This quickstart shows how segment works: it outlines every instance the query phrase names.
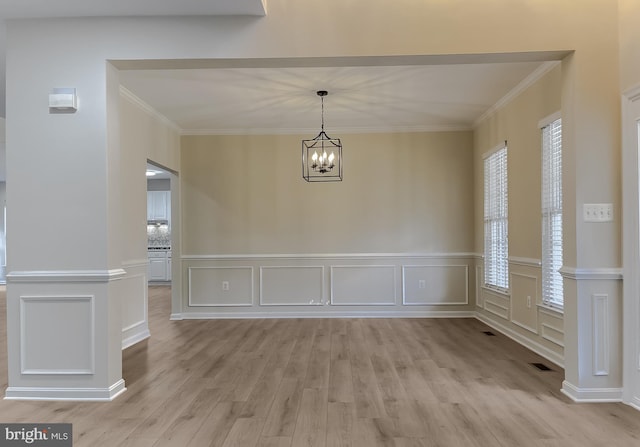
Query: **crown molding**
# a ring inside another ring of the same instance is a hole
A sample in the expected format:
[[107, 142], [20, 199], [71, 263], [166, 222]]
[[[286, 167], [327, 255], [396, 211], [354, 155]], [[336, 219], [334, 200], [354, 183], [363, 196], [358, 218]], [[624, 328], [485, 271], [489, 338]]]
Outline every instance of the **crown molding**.
[[179, 133], [181, 133], [181, 128], [177, 124], [170, 120], [155, 109], [147, 103], [125, 87], [120, 84], [120, 95], [138, 108], [151, 116], [169, 127]]
[[[447, 125], [413, 126], [393, 126], [359, 127], [333, 128], [327, 131], [332, 135], [355, 134], [390, 133], [410, 133], [433, 132], [449, 132], [472, 131], [473, 127], [470, 125], [464, 125], [451, 124]], [[180, 134], [184, 136], [211, 136], [218, 135], [235, 136], [258, 135], [314, 135], [318, 133], [318, 128], [301, 129], [295, 128], [251, 128], [249, 129], [181, 129]]]
[[515, 87], [493, 105], [478, 118], [474, 122], [472, 127], [475, 129], [484, 121], [493, 115], [508, 104], [528, 88], [561, 63], [560, 61], [550, 61], [543, 63], [533, 72], [524, 79]]

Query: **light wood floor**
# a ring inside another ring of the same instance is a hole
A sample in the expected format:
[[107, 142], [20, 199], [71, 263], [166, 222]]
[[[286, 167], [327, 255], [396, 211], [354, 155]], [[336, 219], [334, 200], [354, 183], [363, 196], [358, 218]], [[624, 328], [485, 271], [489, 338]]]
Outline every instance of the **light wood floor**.
[[[333, 446], [438, 446], [505, 447], [528, 446], [640, 446], [640, 412], [622, 404], [573, 404], [559, 392], [564, 372], [500, 334], [491, 338], [482, 332], [490, 329], [475, 319], [330, 319], [169, 321], [170, 295], [168, 287], [149, 288], [151, 338], [124, 351], [123, 374], [128, 390], [111, 403], [75, 403], [0, 401], [0, 422], [72, 422], [75, 446], [138, 446], [142, 447], [223, 446]], [[6, 386], [6, 327], [0, 336], [0, 383], [3, 393]], [[540, 361], [555, 369], [544, 373], [529, 365]], [[0, 321], [7, 321], [4, 296], [0, 308]]]

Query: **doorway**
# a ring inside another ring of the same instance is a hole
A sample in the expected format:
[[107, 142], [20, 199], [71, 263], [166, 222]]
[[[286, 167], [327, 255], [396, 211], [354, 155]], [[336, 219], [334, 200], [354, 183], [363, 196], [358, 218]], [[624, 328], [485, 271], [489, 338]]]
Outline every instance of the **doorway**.
[[624, 271], [623, 294], [623, 306], [624, 318], [623, 322], [624, 362], [623, 401], [640, 410], [640, 193], [640, 85], [624, 94], [622, 99], [623, 109], [623, 148], [622, 152], [623, 188], [623, 259]]

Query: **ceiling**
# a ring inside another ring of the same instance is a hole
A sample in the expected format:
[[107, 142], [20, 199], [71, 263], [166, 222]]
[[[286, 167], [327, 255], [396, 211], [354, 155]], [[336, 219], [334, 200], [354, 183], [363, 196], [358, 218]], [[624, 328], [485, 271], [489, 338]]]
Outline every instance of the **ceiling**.
[[254, 134], [318, 132], [321, 124], [321, 100], [316, 93], [318, 89], [330, 92], [324, 99], [325, 131], [333, 132], [420, 131], [469, 129], [478, 118], [533, 72], [541, 67], [542, 62], [516, 62], [433, 65], [254, 68], [229, 68], [150, 70], [125, 70], [120, 72], [121, 84], [144, 102], [174, 123], [186, 134]]

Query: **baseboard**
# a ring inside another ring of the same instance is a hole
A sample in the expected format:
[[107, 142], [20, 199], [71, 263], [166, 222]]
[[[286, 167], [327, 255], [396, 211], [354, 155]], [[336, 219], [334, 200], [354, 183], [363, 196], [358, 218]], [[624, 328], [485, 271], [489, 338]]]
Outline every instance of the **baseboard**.
[[622, 395], [623, 391], [622, 388], [594, 388], [582, 389], [575, 386], [565, 380], [562, 385], [561, 392], [574, 401], [582, 403], [597, 402], [622, 402]]
[[136, 344], [150, 337], [150, 332], [148, 328], [143, 329], [145, 330], [133, 334], [123, 339], [122, 344], [122, 350], [123, 350]]
[[278, 318], [282, 319], [291, 318], [474, 318], [476, 315], [475, 311], [344, 311], [340, 312], [304, 311], [297, 311], [287, 312], [283, 311], [273, 312], [241, 312], [234, 311], [230, 312], [186, 312], [171, 314], [170, 320], [199, 319], [271, 319]]
[[114, 399], [126, 390], [124, 379], [121, 379], [109, 388], [62, 388], [40, 387], [8, 387], [5, 396], [5, 400], [33, 400], [40, 401], [44, 400], [67, 401], [101, 401], [106, 402]]
[[520, 334], [512, 329], [489, 318], [487, 316], [480, 313], [476, 313], [475, 317], [479, 320], [508, 337], [560, 367], [564, 369], [564, 358], [557, 353], [534, 341]]

